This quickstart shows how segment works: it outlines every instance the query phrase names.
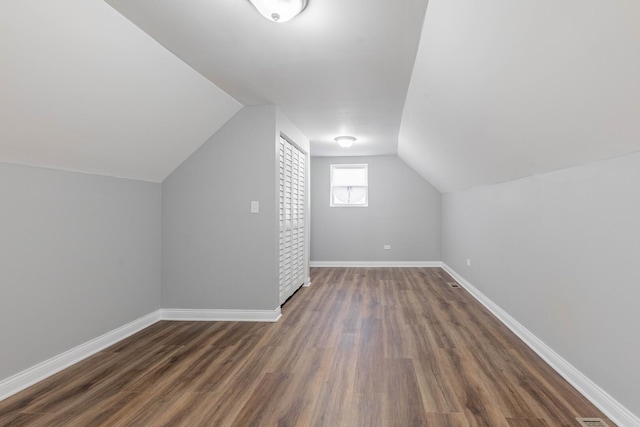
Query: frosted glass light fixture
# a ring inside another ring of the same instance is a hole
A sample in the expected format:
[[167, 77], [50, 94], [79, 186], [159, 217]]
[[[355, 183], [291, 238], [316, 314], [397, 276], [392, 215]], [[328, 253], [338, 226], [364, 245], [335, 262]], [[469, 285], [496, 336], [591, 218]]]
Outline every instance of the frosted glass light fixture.
[[348, 148], [352, 146], [352, 145], [356, 140], [356, 138], [351, 136], [339, 136], [335, 138], [335, 140], [341, 147]]
[[307, 5], [308, 0], [249, 0], [258, 11], [266, 18], [271, 21], [278, 22], [285, 22], [290, 20], [303, 11]]

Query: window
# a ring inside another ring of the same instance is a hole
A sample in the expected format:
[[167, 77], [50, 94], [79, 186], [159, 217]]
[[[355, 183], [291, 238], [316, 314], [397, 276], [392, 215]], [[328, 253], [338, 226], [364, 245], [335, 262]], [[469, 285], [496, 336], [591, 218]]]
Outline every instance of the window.
[[330, 207], [368, 207], [368, 164], [335, 164], [330, 166]]

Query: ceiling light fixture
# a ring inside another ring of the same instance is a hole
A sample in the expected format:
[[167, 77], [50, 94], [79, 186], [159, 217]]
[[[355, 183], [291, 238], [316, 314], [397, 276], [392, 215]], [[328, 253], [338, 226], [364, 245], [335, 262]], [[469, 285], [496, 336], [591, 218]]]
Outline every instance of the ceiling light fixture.
[[258, 11], [267, 19], [274, 22], [285, 22], [290, 20], [303, 11], [307, 5], [308, 0], [249, 0]]
[[352, 146], [352, 145], [356, 140], [356, 138], [351, 136], [339, 136], [335, 138], [335, 140], [341, 147], [348, 148]]

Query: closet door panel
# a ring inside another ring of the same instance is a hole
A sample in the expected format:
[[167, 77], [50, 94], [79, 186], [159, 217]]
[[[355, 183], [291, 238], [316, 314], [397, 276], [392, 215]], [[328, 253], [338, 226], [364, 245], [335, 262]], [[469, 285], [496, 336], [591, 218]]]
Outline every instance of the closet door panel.
[[279, 162], [279, 224], [280, 228], [279, 241], [279, 269], [280, 303], [282, 303], [288, 298], [304, 283], [305, 275], [305, 219], [306, 173], [306, 155], [285, 139], [280, 137]]

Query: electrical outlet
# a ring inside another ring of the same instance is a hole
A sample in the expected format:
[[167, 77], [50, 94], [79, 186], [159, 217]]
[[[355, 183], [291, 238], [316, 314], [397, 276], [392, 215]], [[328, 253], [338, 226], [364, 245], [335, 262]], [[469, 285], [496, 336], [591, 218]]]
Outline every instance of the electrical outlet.
[[389, 250], [391, 249], [391, 245], [389, 244], [385, 244], [383, 247], [384, 250]]
[[471, 266], [471, 260], [469, 259], [466, 260], [467, 266]]
[[250, 212], [253, 213], [259, 213], [259, 201], [251, 201], [250, 206]]

